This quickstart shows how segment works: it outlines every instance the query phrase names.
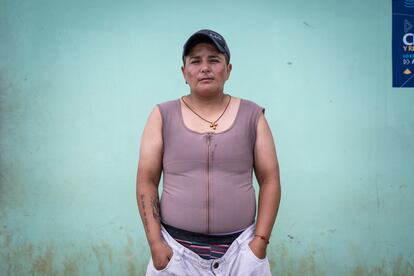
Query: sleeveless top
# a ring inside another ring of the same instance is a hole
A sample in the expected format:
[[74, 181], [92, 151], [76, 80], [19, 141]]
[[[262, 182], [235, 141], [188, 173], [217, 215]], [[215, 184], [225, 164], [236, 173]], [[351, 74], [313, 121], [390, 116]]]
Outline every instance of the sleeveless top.
[[212, 234], [219, 234], [236, 232], [246, 228], [255, 221], [256, 207], [255, 191], [252, 185], [252, 175], [254, 163], [254, 149], [257, 125], [260, 113], [265, 109], [250, 101], [242, 99], [234, 122], [227, 130], [217, 133], [212, 132], [200, 133], [191, 130], [185, 125], [182, 117], [180, 99], [158, 104], [162, 117], [163, 155], [163, 187], [160, 204], [162, 222], [177, 228], [197, 233]]

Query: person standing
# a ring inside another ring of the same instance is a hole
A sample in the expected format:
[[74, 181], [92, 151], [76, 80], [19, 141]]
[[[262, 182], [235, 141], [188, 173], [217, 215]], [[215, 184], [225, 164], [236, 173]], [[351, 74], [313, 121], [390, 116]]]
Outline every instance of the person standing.
[[[151, 253], [146, 275], [271, 275], [269, 263], [266, 255], [270, 237], [279, 207], [281, 193], [278, 160], [272, 134], [264, 114], [264, 109], [250, 100], [235, 97], [224, 92], [224, 86], [232, 70], [229, 48], [224, 38], [215, 31], [204, 29], [192, 34], [184, 44], [182, 57], [183, 61], [182, 74], [191, 91], [179, 99], [161, 103], [155, 106], [150, 115], [142, 134], [137, 175], [137, 203]], [[256, 219], [256, 198], [252, 182], [253, 170], [259, 185], [258, 209]], [[163, 186], [161, 200], [157, 192], [162, 173]]]

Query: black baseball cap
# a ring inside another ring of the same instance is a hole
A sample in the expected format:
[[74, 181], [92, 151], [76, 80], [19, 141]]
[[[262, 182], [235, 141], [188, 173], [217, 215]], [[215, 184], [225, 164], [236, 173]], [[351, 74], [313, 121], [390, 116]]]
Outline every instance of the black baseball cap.
[[230, 61], [230, 52], [225, 40], [223, 36], [216, 32], [208, 29], [202, 29], [190, 36], [186, 42], [183, 47], [183, 51], [182, 58], [184, 63], [185, 61], [185, 57], [194, 46], [198, 43], [205, 41], [209, 41], [213, 42], [213, 43], [221, 53], [225, 55], [227, 63], [231, 62]]

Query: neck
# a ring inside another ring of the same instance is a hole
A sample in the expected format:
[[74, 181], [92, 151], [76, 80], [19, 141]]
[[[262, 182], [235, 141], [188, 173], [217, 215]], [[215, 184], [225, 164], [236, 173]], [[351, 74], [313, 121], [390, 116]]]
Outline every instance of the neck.
[[186, 97], [190, 100], [190, 101], [192, 105], [200, 109], [206, 108], [219, 107], [224, 103], [227, 96], [222, 92], [219, 93], [214, 95], [204, 96], [197, 95], [196, 93], [190, 92], [192, 93]]

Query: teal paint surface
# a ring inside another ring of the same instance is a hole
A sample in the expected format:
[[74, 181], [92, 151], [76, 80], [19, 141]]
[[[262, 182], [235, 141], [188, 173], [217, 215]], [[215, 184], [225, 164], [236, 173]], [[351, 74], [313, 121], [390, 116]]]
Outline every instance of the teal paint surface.
[[225, 90], [231, 94], [253, 100], [266, 108], [266, 115], [275, 137], [281, 169], [282, 200], [268, 253], [274, 275], [414, 275], [414, 175], [414, 89], [391, 89], [391, 1], [330, 1], [326, 0], [262, 1], [64, 1], [17, 1], [1, 0], [0, 5], [0, 132], [0, 275], [143, 275], [150, 255], [135, 201], [135, 182], [140, 136], [149, 113], [156, 103], [177, 98], [189, 92], [180, 73], [182, 44], [190, 34], [201, 28], [213, 28], [227, 39], [232, 55], [233, 71]]

